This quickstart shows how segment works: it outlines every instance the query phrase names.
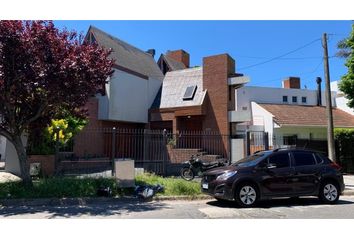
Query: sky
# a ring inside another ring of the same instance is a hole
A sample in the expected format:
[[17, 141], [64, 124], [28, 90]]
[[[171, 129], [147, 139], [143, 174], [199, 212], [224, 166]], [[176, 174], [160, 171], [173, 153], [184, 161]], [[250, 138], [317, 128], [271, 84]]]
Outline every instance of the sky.
[[102, 30], [143, 50], [154, 48], [156, 52], [155, 59], [157, 60], [161, 53], [171, 50], [183, 49], [190, 54], [191, 66], [201, 66], [203, 57], [224, 53], [228, 53], [236, 62], [236, 72], [249, 76], [251, 81], [248, 85], [257, 86], [281, 87], [281, 81], [290, 76], [301, 77], [301, 88], [316, 89], [315, 77], [321, 77], [324, 81], [323, 50], [321, 40], [323, 32], [328, 34], [328, 46], [331, 81], [339, 80], [346, 72], [345, 60], [333, 56], [338, 50], [336, 46], [338, 41], [348, 36], [351, 30], [352, 21], [287, 21], [283, 20], [271, 21], [248, 21], [244, 20], [226, 21], [133, 21], [116, 20], [118, 21], [54, 21], [55, 25], [60, 28], [72, 29], [85, 34], [91, 24]]

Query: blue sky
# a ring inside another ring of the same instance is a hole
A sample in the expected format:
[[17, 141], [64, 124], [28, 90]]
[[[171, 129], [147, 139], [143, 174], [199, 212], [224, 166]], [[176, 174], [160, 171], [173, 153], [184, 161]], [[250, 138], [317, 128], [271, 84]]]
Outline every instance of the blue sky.
[[[289, 76], [297, 76], [301, 78], [302, 87], [306, 86], [310, 89], [316, 88], [314, 79], [318, 76], [324, 78], [322, 57], [323, 51], [320, 38], [324, 32], [329, 33], [329, 56], [333, 56], [337, 50], [336, 45], [339, 40], [350, 34], [352, 21], [123, 21], [55, 21], [55, 25], [60, 28], [65, 27], [69, 29], [74, 29], [79, 32], [86, 33], [89, 25], [93, 25], [143, 50], [155, 48], [157, 53], [155, 58], [169, 50], [183, 49], [190, 53], [191, 61], [191, 66], [201, 66], [203, 57], [223, 53], [227, 53], [236, 60], [236, 71], [251, 77], [251, 85], [258, 86], [281, 87], [281, 80]], [[332, 57], [330, 61], [330, 73], [331, 81], [338, 80], [346, 71], [343, 59]], [[309, 45], [282, 58], [252, 67], [251, 66], [295, 50], [308, 44]]]

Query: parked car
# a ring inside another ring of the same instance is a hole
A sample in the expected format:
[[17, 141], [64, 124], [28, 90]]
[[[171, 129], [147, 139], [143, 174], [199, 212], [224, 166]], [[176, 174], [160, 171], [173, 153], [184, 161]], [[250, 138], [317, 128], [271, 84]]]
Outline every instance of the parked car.
[[343, 177], [340, 171], [340, 166], [330, 160], [323, 154], [319, 152], [309, 150], [291, 149], [275, 149], [277, 150], [261, 151], [238, 161], [226, 167], [219, 168], [205, 172], [201, 182], [201, 187], [203, 192], [213, 196], [219, 200], [233, 200], [243, 207], [252, 207], [260, 200], [284, 197], [317, 196], [324, 202], [330, 204], [336, 203], [344, 190], [344, 184]]

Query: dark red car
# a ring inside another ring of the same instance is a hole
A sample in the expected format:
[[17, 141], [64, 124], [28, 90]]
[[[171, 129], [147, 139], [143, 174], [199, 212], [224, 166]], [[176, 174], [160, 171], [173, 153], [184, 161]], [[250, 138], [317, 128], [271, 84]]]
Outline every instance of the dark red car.
[[315, 151], [294, 149], [275, 149], [277, 150], [262, 151], [233, 163], [229, 166], [215, 169], [204, 173], [201, 183], [202, 191], [213, 196], [219, 200], [235, 200], [241, 207], [252, 207], [260, 200], [283, 197], [318, 196], [323, 202], [331, 204], [337, 202], [344, 189], [344, 184], [343, 177], [340, 171], [340, 167], [329, 159], [323, 154]]

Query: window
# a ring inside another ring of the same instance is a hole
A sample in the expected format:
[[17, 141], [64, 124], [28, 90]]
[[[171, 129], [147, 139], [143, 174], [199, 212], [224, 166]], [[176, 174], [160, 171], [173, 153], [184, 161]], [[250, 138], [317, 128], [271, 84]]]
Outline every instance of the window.
[[307, 97], [302, 97], [302, 103], [307, 103]]
[[289, 161], [289, 157], [288, 153], [278, 153], [276, 154], [271, 156], [268, 161], [270, 165], [271, 164], [273, 164], [277, 167], [275, 168], [283, 168], [288, 167], [290, 166]]
[[297, 103], [297, 96], [293, 96], [292, 98], [292, 102], [295, 103]]
[[313, 153], [309, 152], [293, 152], [293, 154], [295, 161], [295, 166], [300, 166], [315, 165], [316, 163], [316, 161], [314, 157]]
[[193, 100], [197, 87], [196, 85], [192, 86], [187, 87], [184, 95], [183, 98], [184, 102], [186, 100]]
[[283, 102], [288, 102], [288, 96], [283, 96]]

